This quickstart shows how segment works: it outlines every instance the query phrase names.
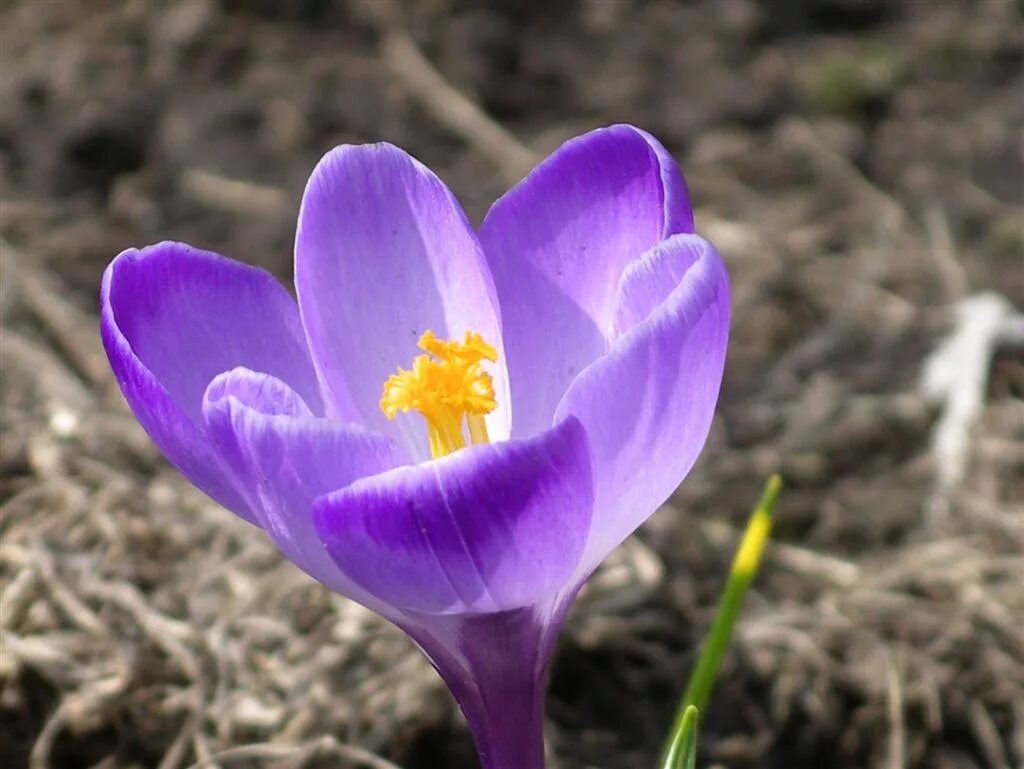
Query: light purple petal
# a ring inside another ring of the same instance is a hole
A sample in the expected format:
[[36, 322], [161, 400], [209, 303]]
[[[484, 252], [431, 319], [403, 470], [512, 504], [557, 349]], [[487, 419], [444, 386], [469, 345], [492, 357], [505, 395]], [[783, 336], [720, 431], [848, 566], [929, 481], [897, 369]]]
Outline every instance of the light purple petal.
[[440, 338], [462, 338], [466, 331], [478, 332], [499, 351], [499, 365], [493, 369], [499, 409], [487, 418], [492, 439], [508, 436], [508, 397], [498, 307], [491, 277], [476, 237], [454, 196], [431, 171], [396, 147], [385, 144], [338, 147], [324, 157], [313, 172], [302, 201], [296, 243], [296, 287], [309, 343], [333, 415], [343, 420], [358, 421], [399, 441], [413, 458], [426, 459], [427, 440], [422, 418], [406, 414], [389, 423], [378, 407], [385, 381], [400, 366], [408, 368], [420, 352], [416, 344], [423, 331], [432, 330]]
[[334, 423], [327, 419], [314, 417], [300, 397], [279, 379], [240, 368], [216, 377], [205, 394], [204, 413], [208, 434], [225, 462], [237, 476], [258, 522], [286, 556], [307, 573], [336, 591], [376, 608], [376, 604], [339, 571], [326, 552], [313, 527], [312, 515], [313, 501], [321, 495], [344, 487], [358, 479], [390, 469], [402, 462], [401, 452], [389, 439], [353, 425]]
[[322, 409], [318, 385], [308, 355], [296, 303], [269, 273], [180, 243], [165, 242], [139, 250], [129, 249], [115, 258], [104, 274], [101, 292], [103, 342], [119, 385], [137, 418], [169, 460], [201, 490], [250, 521], [253, 517], [210, 447], [202, 428], [201, 410], [204, 390], [215, 375], [239, 365], [261, 370], [287, 381], [316, 412]]
[[549, 427], [557, 404], [573, 378], [607, 349], [617, 282], [625, 267], [670, 234], [692, 231], [692, 212], [683, 176], [667, 151], [649, 134], [631, 126], [619, 125], [597, 130], [567, 142], [492, 207], [481, 228], [480, 237], [491, 266], [500, 301], [514, 408], [513, 435], [526, 436]]
[[641, 257], [627, 266], [618, 282], [612, 317], [611, 334], [613, 339], [618, 339], [657, 310], [682, 281], [687, 271], [697, 263], [712, 246], [698, 235], [678, 235], [660, 243]]
[[317, 530], [340, 569], [370, 593], [402, 610], [433, 614], [494, 612], [526, 606], [560, 591], [573, 572], [587, 536], [593, 496], [589, 457], [585, 432], [573, 418], [533, 438], [467, 448], [445, 458], [412, 467], [401, 468], [358, 482], [318, 500], [314, 513]]
[[[651, 251], [625, 273], [618, 289], [619, 305], [614, 314], [624, 326], [637, 322], [616, 342], [610, 352], [582, 373], [572, 384], [558, 408], [556, 418], [577, 417], [586, 427], [592, 450], [596, 491], [594, 519], [580, 574], [585, 575], [668, 498], [689, 471], [702, 448], [710, 428], [724, 368], [729, 319], [729, 283], [724, 264], [711, 244], [693, 235], [675, 235]], [[668, 297], [653, 309], [659, 295]]]

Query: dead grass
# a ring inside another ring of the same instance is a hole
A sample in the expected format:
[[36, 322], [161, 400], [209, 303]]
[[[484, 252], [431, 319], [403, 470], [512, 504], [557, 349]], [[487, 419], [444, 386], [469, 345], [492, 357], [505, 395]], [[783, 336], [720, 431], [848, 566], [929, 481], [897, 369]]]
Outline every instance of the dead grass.
[[[364, 610], [321, 589], [284, 561], [257, 531], [212, 504], [169, 469], [124, 407], [99, 348], [94, 295], [103, 263], [122, 246], [171, 236], [198, 241], [284, 272], [298, 187], [325, 138], [398, 139], [436, 165], [475, 212], [529, 154], [575, 132], [581, 122], [609, 122], [627, 112], [678, 148], [699, 205], [698, 225], [728, 258], [734, 279], [734, 332], [720, 416], [703, 459], [678, 494], [592, 581], [569, 619], [553, 672], [549, 738], [553, 767], [651, 767], [699, 638], [707, 625], [740, 524], [767, 473], [780, 469], [787, 480], [774, 544], [702, 729], [702, 765], [737, 768], [1010, 769], [1024, 762], [1024, 361], [1013, 341], [997, 344], [977, 421], [967, 432], [964, 472], [948, 487], [930, 445], [942, 409], [918, 388], [925, 361], [956, 324], [955, 303], [977, 290], [997, 289], [1019, 308], [1024, 300], [1018, 242], [1006, 243], [1007, 222], [1024, 222], [1020, 196], [1001, 193], [1016, 152], [1014, 81], [995, 76], [1020, 39], [995, 1], [970, 11], [945, 3], [933, 14], [881, 27], [877, 35], [908, 46], [910, 66], [884, 113], [870, 124], [794, 109], [750, 128], [727, 102], [748, 87], [776, 97], [787, 66], [815, 47], [797, 37], [745, 43], [748, 3], [711, 16], [660, 3], [585, 12], [592, 36], [627, 19], [659, 65], [698, 68], [722, 88], [687, 90], [687, 111], [660, 92], [640, 96], [630, 82], [661, 82], [624, 39], [606, 51], [566, 35], [553, 50], [544, 23], [522, 32], [523, 57], [538, 57], [588, 101], [578, 116], [559, 118], [546, 91], [514, 127], [490, 122], [477, 102], [519, 104], [484, 63], [459, 91], [382, 80], [388, 50], [363, 28], [343, 29], [344, 55], [326, 32], [183, 4], [176, 17], [143, 2], [88, 15], [70, 1], [44, 20], [27, 3], [2, 18], [34, 46], [7, 36], [5, 96], [43, 81], [63, 121], [1, 110], [22, 166], [4, 163], [0, 306], [0, 754], [29, 769], [237, 767], [472, 767], [475, 759], [455, 707], [427, 664], [400, 634]], [[106, 167], [46, 175], [79, 129], [98, 93], [109, 122], [133, 113], [147, 88], [161, 94], [144, 166], [108, 177]], [[442, 4], [420, 11], [426, 53], [445, 59], [448, 12], [471, 32], [491, 16], [464, 16]], [[275, 134], [228, 133], [215, 121], [219, 101], [254, 110], [273, 103]], [[293, 128], [325, 119], [319, 92], [298, 87], [324, 80], [357, 122], [321, 135]], [[186, 82], [172, 63], [200, 46], [210, 82]], [[695, 25], [717, 43], [677, 53], [676, 37]], [[134, 33], [153, 57], [147, 68], [128, 68]], [[278, 187], [247, 167], [267, 158]], [[944, 495], [943, 515], [931, 514], [936, 491]], [[252, 44], [261, 55], [232, 59]], [[729, 55], [750, 65], [723, 67]]]

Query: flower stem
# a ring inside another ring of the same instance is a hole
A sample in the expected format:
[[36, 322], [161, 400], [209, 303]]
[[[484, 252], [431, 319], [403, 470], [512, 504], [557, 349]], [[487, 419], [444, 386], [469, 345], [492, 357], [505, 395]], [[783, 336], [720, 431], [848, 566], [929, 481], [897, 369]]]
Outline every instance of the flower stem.
[[[545, 681], [553, 643], [565, 612], [564, 606], [548, 612], [541, 612], [531, 608], [474, 616], [452, 616], [445, 627], [434, 617], [430, 633], [408, 630], [427, 654], [457, 700], [472, 733], [483, 769], [545, 769], [543, 732]], [[441, 631], [447, 635], [448, 642], [439, 642]]]

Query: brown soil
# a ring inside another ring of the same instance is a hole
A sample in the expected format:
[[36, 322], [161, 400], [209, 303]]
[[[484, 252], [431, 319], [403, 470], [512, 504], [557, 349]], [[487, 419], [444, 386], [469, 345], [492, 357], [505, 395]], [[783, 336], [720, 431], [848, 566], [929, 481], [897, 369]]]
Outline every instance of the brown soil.
[[[11, 0], [0, 3], [0, 232], [3, 238], [0, 511], [0, 755], [10, 767], [320, 767], [473, 768], [475, 760], [462, 720], [433, 673], [400, 633], [303, 577], [252, 529], [199, 495], [166, 465], [128, 413], [108, 371], [97, 335], [96, 298], [101, 269], [122, 248], [172, 238], [223, 252], [288, 277], [295, 212], [306, 175], [321, 154], [336, 143], [387, 140], [408, 148], [448, 181], [475, 220], [531, 160], [590, 127], [624, 120], [644, 126], [665, 141], [688, 173], [700, 230], [725, 254], [734, 278], [735, 326], [719, 419], [700, 464], [676, 496], [596, 577], [570, 617], [555, 661], [549, 704], [552, 767], [652, 767], [746, 513], [766, 475], [778, 469], [787, 479], [775, 541], [703, 725], [700, 766], [748, 768], [1010, 769], [1024, 762], [1024, 364], [1019, 345], [997, 352], [962, 482], [941, 492], [929, 441], [939, 413], [917, 387], [924, 361], [955, 322], [955, 302], [990, 289], [1024, 308], [1024, 32], [1020, 2], [860, 2], [856, 0], [705, 0], [698, 2], [411, 2], [200, 0]], [[485, 114], [459, 121], [460, 93]]]

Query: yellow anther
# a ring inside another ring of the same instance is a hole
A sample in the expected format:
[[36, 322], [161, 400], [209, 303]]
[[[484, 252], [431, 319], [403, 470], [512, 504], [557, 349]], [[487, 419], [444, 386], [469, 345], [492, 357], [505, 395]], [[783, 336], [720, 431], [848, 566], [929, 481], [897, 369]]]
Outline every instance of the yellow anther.
[[428, 354], [415, 357], [411, 370], [400, 369], [385, 382], [380, 408], [389, 419], [394, 419], [398, 412], [418, 411], [427, 421], [431, 453], [435, 459], [467, 446], [462, 426], [465, 421], [472, 444], [490, 443], [483, 417], [497, 407], [492, 378], [482, 367], [483, 361], [497, 362], [497, 353], [478, 333], [466, 332], [463, 342], [439, 340], [429, 329], [419, 339], [418, 346]]

